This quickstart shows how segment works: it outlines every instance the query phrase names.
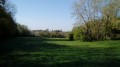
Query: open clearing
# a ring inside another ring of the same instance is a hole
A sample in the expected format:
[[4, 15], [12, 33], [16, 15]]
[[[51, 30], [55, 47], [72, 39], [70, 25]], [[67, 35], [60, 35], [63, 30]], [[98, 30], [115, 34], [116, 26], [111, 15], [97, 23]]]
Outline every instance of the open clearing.
[[44, 38], [30, 37], [18, 38], [12, 39], [7, 42], [0, 44], [0, 67], [119, 67], [120, 65], [120, 40], [112, 41], [105, 41], [89, 42], [71, 41], [67, 41], [67, 39]]

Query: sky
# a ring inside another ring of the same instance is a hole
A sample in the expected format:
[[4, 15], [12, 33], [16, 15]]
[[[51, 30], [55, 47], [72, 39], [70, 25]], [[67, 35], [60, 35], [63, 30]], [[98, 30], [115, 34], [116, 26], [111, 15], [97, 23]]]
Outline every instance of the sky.
[[68, 31], [72, 30], [74, 22], [74, 19], [72, 17], [72, 6], [75, 0], [12, 0], [12, 2], [16, 5], [17, 9], [17, 12], [15, 17], [17, 22], [18, 23], [22, 24], [27, 25], [29, 29], [33, 30], [37, 30], [41, 29], [43, 30], [47, 29], [54, 30], [59, 30], [57, 29], [61, 30], [62, 29], [64, 31]]

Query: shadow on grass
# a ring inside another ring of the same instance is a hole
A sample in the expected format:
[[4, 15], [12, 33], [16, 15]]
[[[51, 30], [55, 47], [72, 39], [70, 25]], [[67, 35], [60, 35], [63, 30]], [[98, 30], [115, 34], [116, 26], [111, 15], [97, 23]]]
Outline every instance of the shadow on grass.
[[[65, 45], [61, 45], [49, 43], [45, 42], [48, 41], [59, 41], [59, 39], [54, 39], [36, 38], [17, 38], [10, 40], [7, 42], [0, 45], [1, 46], [0, 49], [0, 67], [119, 67], [120, 65], [120, 59], [116, 56], [119, 56], [116, 51], [114, 47], [104, 48], [94, 48], [82, 47], [78, 48], [66, 46]], [[61, 39], [60, 41], [62, 41]], [[63, 41], [65, 41], [64, 39]]]
[[[31, 66], [35, 64], [31, 64], [31, 63], [29, 64], [30, 61], [26, 62], [25, 61], [27, 60], [24, 60], [22, 61], [26, 63], [19, 63], [21, 64], [16, 63], [19, 65], [13, 64], [19, 59], [16, 59], [16, 55], [17, 57], [21, 56], [19, 57], [24, 57], [28, 56], [29, 58], [30, 54], [28, 53], [33, 53], [38, 52], [47, 53], [45, 52], [49, 53], [50, 51], [54, 51], [55, 49], [59, 49], [67, 47], [68, 46], [54, 44], [48, 43], [45, 41], [49, 39], [34, 37], [35, 38], [29, 37], [20, 38], [22, 37], [18, 38], [12, 39], [0, 44], [0, 67], [10, 67], [8, 66], [12, 67], [16, 67], [20, 66], [21, 67], [21, 65], [26, 65], [26, 64]], [[24, 54], [22, 55], [17, 55], [15, 54], [14, 56], [15, 51], [17, 54], [17, 52], [21, 52]], [[41, 56], [39, 53], [38, 56]], [[44, 56], [43, 60], [45, 58]], [[41, 63], [40, 67], [42, 65]], [[35, 65], [37, 65], [36, 63]], [[17, 66], [14, 66], [15, 65]]]
[[35, 38], [27, 37], [25, 38], [18, 38], [11, 40], [7, 41], [6, 43], [2, 43], [0, 49], [1, 49], [0, 52], [6, 53], [9, 52], [9, 53], [14, 51], [18, 51], [31, 52], [41, 51], [48, 50], [58, 49], [68, 47], [64, 45], [60, 45], [48, 43], [46, 42], [47, 40], [50, 41], [50, 39], [40, 38]]

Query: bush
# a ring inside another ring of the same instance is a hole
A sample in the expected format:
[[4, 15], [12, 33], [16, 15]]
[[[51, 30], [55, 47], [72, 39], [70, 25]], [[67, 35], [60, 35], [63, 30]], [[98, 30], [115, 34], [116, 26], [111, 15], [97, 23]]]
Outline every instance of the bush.
[[68, 36], [70, 41], [73, 41], [74, 39], [73, 33], [69, 33], [69, 35]]
[[19, 31], [19, 35], [17, 36], [22, 37], [28, 37], [32, 36], [32, 34], [28, 27], [25, 25], [17, 24], [18, 29]]

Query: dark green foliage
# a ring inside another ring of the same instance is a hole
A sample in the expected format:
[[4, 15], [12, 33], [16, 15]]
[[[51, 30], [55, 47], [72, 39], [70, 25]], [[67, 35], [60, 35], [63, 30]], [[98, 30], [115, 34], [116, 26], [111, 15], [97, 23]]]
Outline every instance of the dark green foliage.
[[6, 4], [6, 0], [1, 0], [0, 3], [0, 41], [11, 37], [17, 36], [18, 32], [17, 28], [17, 24], [15, 22], [11, 13], [13, 12], [9, 11], [9, 12], [5, 9], [8, 8], [3, 6], [8, 4]]
[[69, 33], [68, 36], [70, 41], [73, 41], [74, 40], [74, 36], [73, 33]]

